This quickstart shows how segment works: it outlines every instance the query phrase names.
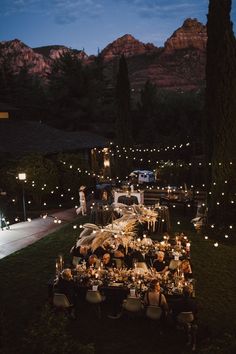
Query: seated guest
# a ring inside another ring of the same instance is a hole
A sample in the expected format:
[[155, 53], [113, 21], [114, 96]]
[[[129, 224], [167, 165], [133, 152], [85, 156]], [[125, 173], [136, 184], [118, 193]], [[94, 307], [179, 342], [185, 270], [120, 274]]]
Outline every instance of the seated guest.
[[[173, 318], [176, 323], [181, 323], [185, 325], [187, 330], [188, 341], [187, 344], [192, 344], [192, 350], [195, 351], [196, 349], [196, 342], [197, 326], [196, 322], [198, 309], [196, 304], [195, 299], [191, 298], [191, 292], [190, 288], [186, 286], [183, 290], [183, 297], [174, 302], [172, 306], [172, 310]], [[181, 317], [183, 312], [191, 312], [193, 316], [192, 320], [191, 321], [191, 317], [189, 322], [183, 322], [183, 317]]]
[[195, 320], [198, 312], [197, 305], [195, 299], [191, 297], [191, 291], [190, 287], [186, 286], [185, 286], [183, 290], [183, 295], [180, 299], [176, 300], [173, 304], [173, 315], [176, 317], [179, 313], [184, 312], [192, 312], [194, 316]]
[[184, 276], [185, 279], [189, 279], [193, 277], [191, 265], [189, 261], [189, 260], [186, 259], [182, 261], [179, 268], [180, 268], [180, 272], [183, 272]]
[[154, 251], [150, 250], [145, 254], [145, 261], [148, 266], [148, 267], [152, 267], [153, 266], [154, 256], [153, 252]]
[[61, 276], [60, 276], [58, 281], [55, 285], [55, 291], [63, 294], [66, 295], [66, 296], [71, 304], [75, 305], [76, 293], [75, 283], [74, 283], [71, 272], [71, 269], [67, 268], [62, 271]]
[[111, 268], [116, 266], [114, 262], [111, 258], [111, 255], [109, 253], [105, 253], [102, 258], [103, 267], [106, 269]]
[[102, 245], [95, 249], [94, 253], [98, 258], [102, 258], [105, 253], [108, 253], [112, 251], [112, 249], [109, 242], [105, 241]]
[[89, 248], [86, 246], [80, 246], [78, 247], [74, 246], [71, 250], [71, 252], [70, 252], [73, 257], [78, 257], [79, 259], [78, 263], [80, 263], [84, 261], [87, 261], [89, 256]]
[[151, 281], [148, 291], [145, 293], [144, 300], [145, 305], [152, 306], [157, 306], [162, 308], [164, 315], [168, 310], [168, 305], [165, 297], [164, 294], [161, 294], [161, 289], [160, 284], [158, 280], [155, 279]]
[[125, 251], [124, 247], [120, 244], [116, 250], [114, 252], [113, 259], [116, 263], [116, 267], [119, 268], [123, 267], [124, 263]]
[[119, 258], [124, 258], [125, 253], [125, 249], [123, 245], [120, 244], [116, 250], [114, 252], [114, 257]]
[[154, 260], [153, 264], [153, 268], [159, 273], [166, 273], [164, 272], [168, 271], [168, 262], [165, 260], [164, 259], [165, 255], [164, 252], [160, 251], [156, 254], [157, 259]]
[[90, 255], [87, 262], [87, 266], [88, 268], [91, 267], [98, 268], [100, 262], [99, 261], [98, 257], [94, 254], [93, 254], [91, 255]]
[[133, 266], [132, 250], [129, 246], [126, 255], [125, 253], [124, 260], [124, 266], [129, 269], [131, 269]]
[[133, 261], [133, 263], [140, 262], [145, 262], [145, 258], [142, 254], [141, 251], [137, 250], [138, 249], [133, 249], [131, 254]]

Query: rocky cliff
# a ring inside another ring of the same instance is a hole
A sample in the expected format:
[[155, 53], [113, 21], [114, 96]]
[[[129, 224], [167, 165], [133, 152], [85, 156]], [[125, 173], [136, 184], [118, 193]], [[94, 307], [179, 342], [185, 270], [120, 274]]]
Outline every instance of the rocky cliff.
[[72, 53], [77, 56], [81, 60], [86, 61], [88, 58], [87, 54], [83, 51], [80, 51], [57, 45], [35, 48], [31, 48], [29, 47], [18, 39], [10, 41], [4, 41], [0, 42], [0, 63], [2, 63], [5, 59], [15, 73], [19, 73], [22, 68], [25, 68], [30, 74], [37, 75], [41, 77], [45, 77], [51, 70], [53, 62], [57, 59], [62, 55], [66, 53]]
[[[107, 80], [108, 87], [114, 87], [116, 78], [119, 57], [123, 54], [127, 57], [131, 86], [134, 91], [140, 90], [148, 79], [162, 88], [182, 91], [195, 90], [204, 85], [205, 73], [205, 61], [207, 36], [206, 27], [195, 19], [187, 19], [180, 28], [176, 30], [173, 34], [166, 42], [163, 48], [157, 48], [151, 43], [145, 44], [136, 39], [132, 35], [127, 34], [116, 40], [103, 49], [100, 55], [104, 63], [104, 74]], [[95, 56], [88, 57], [84, 51], [80, 51], [58, 45], [35, 48], [33, 49], [18, 40], [0, 42], [0, 64], [6, 57], [8, 62], [16, 73], [23, 67], [27, 67], [30, 73], [44, 77], [50, 72], [53, 61], [58, 58], [64, 53], [72, 53], [88, 65], [94, 61]]]
[[181, 27], [175, 31], [171, 37], [166, 41], [165, 46], [165, 51], [168, 52], [177, 50], [181, 49], [192, 48], [203, 51], [205, 52], [207, 39], [206, 26], [203, 25], [195, 19], [186, 19]]
[[138, 55], [151, 52], [156, 50], [158, 48], [151, 44], [152, 43], [145, 44], [136, 39], [131, 35], [127, 34], [123, 36], [114, 41], [104, 48], [101, 53], [101, 57], [106, 61], [112, 60], [116, 58], [121, 56], [123, 54], [127, 57], [132, 57], [130, 56]]
[[166, 41], [163, 48], [158, 48], [153, 45], [145, 44], [128, 35], [122, 37], [107, 46], [101, 53], [105, 62], [105, 74], [108, 79], [110, 87], [114, 86], [118, 64], [118, 59], [121, 54], [125, 54], [128, 64], [131, 86], [134, 91], [139, 91], [148, 79], [160, 88], [179, 91], [197, 90], [205, 84], [205, 73], [206, 51], [207, 34], [206, 27], [195, 19], [186, 19], [181, 27], [175, 31], [171, 37]]
[[60, 45], [54, 45], [50, 46], [47, 46], [35, 48], [33, 48], [34, 52], [41, 54], [46, 57], [53, 60], [57, 59], [62, 55], [68, 53], [74, 54], [76, 56], [81, 60], [85, 60], [84, 61], [88, 59], [88, 56], [84, 51], [80, 50], [73, 49]]
[[26, 68], [30, 74], [34, 74], [44, 76], [50, 71], [51, 61], [39, 53], [35, 53], [33, 49], [29, 47], [19, 40], [17, 39], [10, 41], [4, 41], [0, 42], [0, 64], [5, 60], [7, 63], [15, 73], [18, 73], [22, 68]]

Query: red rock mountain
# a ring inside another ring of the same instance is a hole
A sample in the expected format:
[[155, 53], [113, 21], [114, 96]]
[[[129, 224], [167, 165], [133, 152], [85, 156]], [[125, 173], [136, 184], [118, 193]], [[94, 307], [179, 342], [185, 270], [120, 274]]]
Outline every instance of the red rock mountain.
[[[195, 19], [186, 19], [181, 27], [175, 31], [171, 37], [166, 42], [163, 48], [158, 48], [149, 43], [145, 44], [139, 41], [129, 34], [122, 36], [104, 48], [100, 54], [104, 62], [104, 75], [107, 80], [108, 87], [113, 88], [115, 83], [118, 65], [118, 60], [121, 54], [125, 55], [127, 59], [131, 85], [133, 91], [140, 90], [148, 79], [162, 88], [173, 90], [185, 91], [198, 89], [204, 85], [205, 73], [206, 47], [207, 38], [206, 27]], [[80, 51], [65, 47], [56, 45], [36, 48], [32, 49], [20, 41], [16, 39], [17, 40], [0, 42], [0, 64], [3, 59], [6, 58], [16, 73], [23, 67], [27, 66], [30, 73], [44, 77], [51, 70], [51, 66], [54, 60], [58, 58], [61, 54], [66, 52], [73, 53], [85, 63], [89, 65], [96, 58], [93, 56], [88, 57], [84, 51]]]
[[101, 53], [105, 63], [105, 68], [104, 73], [107, 78], [109, 87], [114, 87], [116, 76], [119, 56], [124, 53], [127, 59], [131, 86], [134, 91], [139, 91], [148, 79], [159, 87], [165, 89], [183, 91], [196, 90], [205, 85], [205, 74], [206, 46], [207, 38], [206, 27], [195, 19], [188, 19], [184, 21], [183, 26], [176, 30], [170, 38], [166, 42], [163, 48], [158, 48], [153, 45], [141, 43], [131, 36], [126, 35], [109, 44]]
[[158, 48], [154, 46], [155, 45], [149, 43], [145, 44], [139, 41], [129, 34], [126, 34], [113, 42], [103, 49], [101, 53], [101, 57], [106, 61], [112, 60], [115, 58], [120, 57], [123, 53], [126, 57], [130, 57], [136, 55], [147, 53], [154, 51]]
[[172, 51], [180, 49], [192, 48], [200, 50], [205, 52], [206, 47], [207, 37], [206, 30], [206, 26], [203, 25], [195, 19], [186, 19], [184, 22], [182, 27], [176, 30], [170, 38], [166, 41], [165, 46], [165, 51]]
[[44, 77], [49, 70], [50, 72], [50, 67], [51, 63], [49, 59], [40, 54], [35, 52], [32, 48], [29, 47], [19, 40], [17, 39], [10, 41], [4, 41], [0, 42], [0, 65], [4, 59], [7, 61], [8, 65], [10, 65], [14, 72], [17, 73], [24, 67], [27, 67], [29, 73], [33, 74], [37, 74]]
[[2, 63], [5, 57], [15, 73], [18, 73], [23, 67], [27, 68], [29, 73], [32, 74], [38, 75], [42, 77], [46, 76], [51, 70], [52, 64], [54, 60], [59, 58], [63, 54], [67, 53], [71, 53], [75, 54], [78, 58], [85, 61], [88, 57], [85, 52], [72, 49], [62, 46], [56, 45], [37, 48], [32, 49], [18, 39], [10, 41], [4, 41], [0, 42], [0, 64]]

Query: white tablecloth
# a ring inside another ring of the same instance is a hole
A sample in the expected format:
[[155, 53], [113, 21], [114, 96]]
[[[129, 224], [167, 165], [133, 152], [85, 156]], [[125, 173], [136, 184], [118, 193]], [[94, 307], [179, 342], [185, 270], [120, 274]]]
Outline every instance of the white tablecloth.
[[[137, 192], [139, 191], [135, 191], [130, 193], [131, 196], [136, 196], [138, 200], [139, 204], [144, 204], [144, 193], [143, 191]], [[114, 202], [117, 203], [120, 196], [127, 195], [127, 192], [123, 191], [118, 192], [116, 191], [115, 190], [114, 197]]]

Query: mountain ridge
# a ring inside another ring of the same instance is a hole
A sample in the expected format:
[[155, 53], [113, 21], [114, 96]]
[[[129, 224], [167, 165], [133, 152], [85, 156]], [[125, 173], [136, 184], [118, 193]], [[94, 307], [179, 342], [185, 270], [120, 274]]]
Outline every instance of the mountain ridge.
[[[114, 82], [116, 75], [118, 58], [123, 54], [127, 59], [130, 77], [131, 87], [140, 90], [148, 79], [163, 89], [188, 91], [198, 89], [204, 85], [205, 75], [206, 47], [207, 37], [206, 26], [194, 19], [189, 18], [184, 21], [182, 26], [175, 31], [166, 41], [163, 47], [157, 47], [151, 43], [144, 43], [135, 38], [130, 34], [126, 34], [116, 39], [105, 47], [99, 54], [104, 64], [104, 69], [105, 75], [110, 87], [114, 86]], [[18, 73], [23, 67], [27, 67], [28, 73], [44, 78], [50, 73], [54, 61], [67, 52], [74, 55], [84, 63], [88, 65], [92, 63], [97, 57], [93, 55], [87, 55], [85, 51], [69, 48], [63, 45], [53, 45], [31, 48], [17, 38], [11, 41], [4, 41], [0, 42], [0, 64], [6, 57], [9, 62], [14, 72]]]

